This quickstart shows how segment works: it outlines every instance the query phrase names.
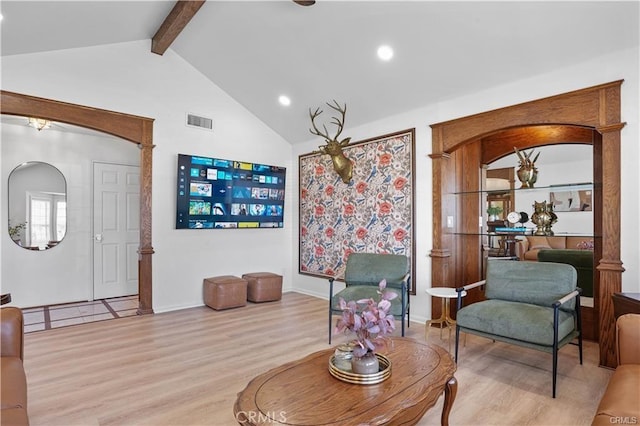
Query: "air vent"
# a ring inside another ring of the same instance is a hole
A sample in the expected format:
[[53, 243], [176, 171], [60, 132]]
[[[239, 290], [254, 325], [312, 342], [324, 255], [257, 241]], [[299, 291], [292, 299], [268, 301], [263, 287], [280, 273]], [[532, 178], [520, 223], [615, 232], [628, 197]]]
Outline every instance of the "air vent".
[[213, 131], [213, 119], [204, 117], [189, 113], [187, 115], [187, 120], [186, 124], [190, 127], [194, 127], [198, 128]]

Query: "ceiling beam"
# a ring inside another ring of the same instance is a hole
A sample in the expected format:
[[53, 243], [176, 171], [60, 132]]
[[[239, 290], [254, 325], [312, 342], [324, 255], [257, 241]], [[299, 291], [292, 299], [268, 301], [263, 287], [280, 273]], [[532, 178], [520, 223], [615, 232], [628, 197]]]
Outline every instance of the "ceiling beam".
[[207, 0], [179, 0], [164, 21], [152, 39], [151, 52], [161, 55], [165, 52], [205, 2]]

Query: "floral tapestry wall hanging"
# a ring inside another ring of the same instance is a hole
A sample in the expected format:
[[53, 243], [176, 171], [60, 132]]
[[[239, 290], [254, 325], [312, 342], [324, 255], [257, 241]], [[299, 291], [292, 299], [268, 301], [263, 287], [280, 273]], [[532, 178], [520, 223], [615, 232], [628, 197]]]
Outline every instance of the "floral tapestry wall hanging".
[[354, 143], [344, 149], [345, 155], [354, 163], [352, 182], [344, 184], [332, 169], [331, 159], [318, 153], [305, 154], [299, 157], [299, 221], [299, 273], [342, 280], [349, 253], [356, 252], [400, 254], [410, 257], [412, 276], [415, 276], [414, 253], [414, 142], [415, 128]]

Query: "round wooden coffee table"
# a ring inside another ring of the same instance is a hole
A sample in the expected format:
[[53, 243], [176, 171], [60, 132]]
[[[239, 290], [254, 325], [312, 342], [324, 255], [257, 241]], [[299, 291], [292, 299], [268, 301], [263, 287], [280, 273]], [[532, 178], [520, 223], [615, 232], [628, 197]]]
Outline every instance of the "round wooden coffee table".
[[441, 420], [442, 425], [448, 425], [448, 418], [457, 390], [457, 382], [454, 376], [456, 366], [448, 352], [443, 348], [407, 338], [392, 338], [393, 345], [384, 352], [391, 362], [392, 374], [387, 380], [375, 385], [360, 385], [343, 382], [331, 376], [328, 370], [329, 358], [335, 352], [333, 348], [313, 353], [304, 358], [277, 367], [253, 379], [239, 395], [233, 409], [238, 424], [247, 425], [283, 424], [299, 426], [362, 424], [378, 425], [395, 424], [412, 425], [417, 423], [428, 409], [436, 403], [440, 395], [444, 393], [444, 404]]

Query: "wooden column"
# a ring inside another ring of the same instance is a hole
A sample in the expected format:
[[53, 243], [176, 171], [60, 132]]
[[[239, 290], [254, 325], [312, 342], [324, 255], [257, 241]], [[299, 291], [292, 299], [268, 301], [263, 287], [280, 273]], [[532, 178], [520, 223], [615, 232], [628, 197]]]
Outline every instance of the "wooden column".
[[152, 245], [152, 153], [154, 146], [152, 143], [152, 129], [149, 123], [147, 128], [144, 133], [146, 136], [142, 144], [138, 145], [141, 149], [141, 154], [140, 162], [141, 166], [140, 211], [140, 230], [141, 228], [139, 251], [139, 303], [138, 314], [148, 314], [153, 313], [152, 294], [152, 256], [154, 252]]

